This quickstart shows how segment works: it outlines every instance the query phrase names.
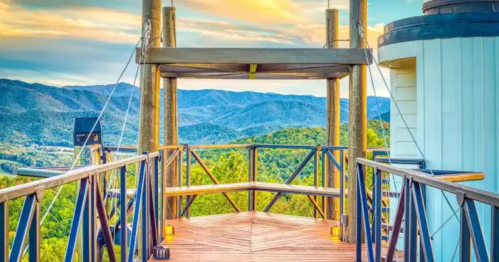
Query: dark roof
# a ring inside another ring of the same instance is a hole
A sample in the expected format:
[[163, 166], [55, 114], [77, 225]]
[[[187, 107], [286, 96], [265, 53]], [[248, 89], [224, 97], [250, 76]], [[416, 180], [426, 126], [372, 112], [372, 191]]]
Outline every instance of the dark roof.
[[99, 122], [97, 117], [85, 117], [83, 118], [77, 118], [75, 119], [74, 132], [77, 133], [90, 133], [95, 123], [98, 121], [93, 131], [94, 133], [99, 132], [101, 132], [101, 127], [100, 120]]

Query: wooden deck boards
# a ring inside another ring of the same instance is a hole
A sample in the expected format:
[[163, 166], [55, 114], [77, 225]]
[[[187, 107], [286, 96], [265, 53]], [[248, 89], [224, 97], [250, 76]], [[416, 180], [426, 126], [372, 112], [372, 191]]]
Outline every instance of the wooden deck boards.
[[166, 223], [174, 225], [177, 234], [164, 240], [162, 244], [171, 247], [172, 258], [170, 261], [301, 261], [355, 261], [355, 245], [342, 242], [329, 236], [330, 227], [339, 222], [259, 212], [245, 212], [239, 213], [171, 220]]

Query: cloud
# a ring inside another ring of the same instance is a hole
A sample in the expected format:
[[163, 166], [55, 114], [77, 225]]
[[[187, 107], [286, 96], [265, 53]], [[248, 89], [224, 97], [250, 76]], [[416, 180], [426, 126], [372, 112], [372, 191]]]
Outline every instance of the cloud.
[[33, 9], [25, 8], [19, 5], [4, 3], [0, 3], [0, 38], [20, 38], [24, 37], [47, 38], [76, 38], [81, 39], [115, 43], [132, 43], [137, 42], [140, 35], [140, 16], [128, 13], [94, 7], [62, 8], [53, 10]]

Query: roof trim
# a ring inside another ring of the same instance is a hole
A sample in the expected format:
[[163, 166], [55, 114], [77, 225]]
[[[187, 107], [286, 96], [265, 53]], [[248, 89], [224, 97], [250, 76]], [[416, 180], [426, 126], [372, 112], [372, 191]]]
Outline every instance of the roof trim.
[[385, 26], [384, 34], [378, 38], [378, 47], [392, 44], [411, 41], [465, 37], [476, 37], [499, 36], [499, 13], [449, 13], [451, 14], [428, 15], [409, 18], [395, 21]]

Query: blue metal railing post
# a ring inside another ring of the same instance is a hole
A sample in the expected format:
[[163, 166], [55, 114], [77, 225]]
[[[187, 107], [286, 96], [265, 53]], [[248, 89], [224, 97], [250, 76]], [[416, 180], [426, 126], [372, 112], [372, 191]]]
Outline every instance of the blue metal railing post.
[[[177, 183], [180, 188], [183, 184], [183, 155], [184, 149], [182, 148], [183, 149], [179, 149], [177, 160], [178, 166], [178, 179]], [[182, 196], [178, 196], [177, 199], [177, 218], [180, 218], [180, 214], [182, 210]]]
[[[161, 162], [161, 172], [159, 175], [159, 180], [160, 178], [159, 185], [159, 190], [157, 194], [161, 191], [161, 197], [158, 199], [160, 200], [159, 207], [159, 213], [156, 213], [158, 217], [158, 239], [161, 241], [163, 238], [163, 232], [162, 232], [165, 211], [165, 200], [164, 193], [165, 187], [166, 169], [165, 164], [166, 150], [164, 149], [159, 151], [160, 153], [159, 161]], [[176, 210], [172, 210], [173, 217], [174, 219]]]
[[127, 258], [127, 253], [126, 255], [127, 247], [127, 210], [127, 204], [125, 204], [127, 201], [127, 180], [126, 167], [122, 167], [120, 170], [120, 202], [122, 203], [120, 206], [120, 222], [121, 220], [120, 227], [121, 247], [121, 251], [120, 255], [121, 261], [125, 262]]
[[[152, 191], [154, 195], [154, 204], [155, 216], [159, 218], [159, 192], [160, 192], [164, 193], [162, 187], [160, 190], [159, 185], [159, 159], [158, 157], [154, 157], [154, 183]], [[159, 223], [160, 219], [155, 219], [155, 224], [156, 228], [160, 228], [160, 224]], [[159, 237], [159, 234], [155, 236]]]
[[92, 198], [93, 200], [92, 194], [94, 193], [93, 186], [93, 176], [91, 175], [87, 180], [88, 185], [87, 194], [85, 198], [85, 205], [83, 213], [82, 226], [82, 246], [83, 250], [82, 251], [82, 255], [83, 261], [94, 261], [94, 248], [92, 240], [93, 235], [92, 232], [92, 218], [91, 218], [93, 206], [92, 205]]
[[[404, 234], [405, 234], [404, 239], [404, 261], [416, 261], [417, 255], [417, 218], [415, 210], [415, 206], [413, 201], [414, 197], [410, 193], [406, 195], [405, 202], [405, 206], [404, 204], [405, 209]], [[405, 192], [411, 192], [411, 183], [409, 179], [405, 179], [404, 184]]]
[[344, 191], [345, 185], [344, 162], [344, 150], [340, 150], [340, 170], [339, 168], [340, 174], [340, 221], [341, 225], [340, 230], [340, 238], [344, 240], [344, 227], [343, 225], [345, 224], [344, 217], [344, 213], [345, 193], [345, 189]]
[[24, 246], [28, 233], [33, 216], [35, 207], [36, 197], [34, 193], [30, 195], [26, 196], [23, 205], [19, 218], [19, 222], [16, 231], [13, 244], [12, 242], [12, 250], [9, 258], [9, 262], [17, 262], [21, 261]]
[[[367, 201], [366, 189], [364, 173], [364, 168], [361, 164], [357, 164], [357, 206], [359, 211], [359, 203], [360, 205], [360, 213], [357, 213], [357, 217], [361, 217], [364, 227], [363, 228], [366, 235], [366, 246], [368, 258], [368, 262], [375, 262], [374, 258], [373, 249], [372, 239], [370, 227], [369, 213], [369, 209]], [[360, 243], [358, 238], [357, 240], [357, 244], [360, 245], [362, 240], [361, 234], [362, 230], [362, 226], [357, 228], [357, 234], [358, 236], [360, 231]]]
[[492, 206], [491, 209], [491, 239], [491, 261], [499, 261], [499, 207], [497, 206]]
[[138, 229], [138, 225], [140, 213], [140, 208], [142, 203], [142, 199], [144, 194], [145, 174], [145, 170], [146, 162], [144, 159], [140, 164], [139, 180], [134, 207], [132, 230], [130, 239], [129, 243], [128, 262], [134, 262], [134, 256], [136, 248], [137, 237]]
[[[149, 157], [145, 163], [147, 165], [143, 174], [144, 178], [144, 183], [141, 201], [141, 219], [142, 231], [141, 229], [142, 237], [141, 235], [142, 241], [142, 262], [147, 262], [148, 258], [149, 241], [148, 222], [149, 222], [148, 215], [148, 211], [150, 207], [147, 199], [148, 193], [150, 189], [149, 187], [150, 183], [149, 182], [150, 166], [151, 162]], [[143, 153], [146, 154], [148, 153]]]
[[[88, 196], [88, 178], [80, 180], [79, 190], [78, 194], [70, 232], [68, 243], [64, 260], [65, 262], [69, 262], [73, 261], [73, 258], [75, 253], [80, 226], [81, 221], [84, 220], [84, 214], [85, 206], [87, 201], [86, 200]], [[84, 252], [84, 250], [81, 251]]]
[[0, 259], [3, 261], [8, 261], [9, 253], [9, 204], [8, 200], [4, 200], [4, 202], [0, 203]]
[[421, 187], [419, 183], [412, 182], [412, 199], [411, 203], [414, 205], [419, 223], [421, 236], [421, 243], [423, 247], [423, 254], [425, 257], [426, 262], [434, 262], [435, 260], [431, 240], [425, 207], [424, 206]]
[[[328, 150], [326, 149], [322, 149], [321, 147], [322, 159], [322, 184], [321, 184], [323, 188], [325, 188], [329, 185], [326, 182], [327, 178], [328, 180], [327, 167], [327, 162], [326, 160], [327, 156], [324, 150]], [[324, 213], [326, 217], [323, 219], [328, 219], [327, 201], [328, 201], [326, 197], [322, 197], [322, 208]]]
[[[186, 186], [190, 186], [191, 168], [191, 148], [189, 147], [187, 147], [186, 158]], [[185, 216], [186, 218], [190, 218], [190, 206], [185, 212]], [[186, 203], [190, 201], [189, 200], [191, 196], [186, 196]]]
[[[466, 214], [466, 212], [463, 207], [460, 212], [460, 241], [459, 254], [460, 262], [471, 262], [471, 237], [469, 228], [468, 224], [468, 220]], [[460, 204], [464, 206], [464, 202]]]
[[376, 168], [373, 168], [374, 173], [373, 182], [375, 179], [375, 191], [373, 195], [375, 202], [373, 203], [374, 211], [374, 218], [373, 229], [374, 239], [376, 244], [375, 259], [376, 262], [381, 262], [381, 248], [382, 244], [381, 240], [382, 230], [382, 178], [382, 172]]
[[29, 234], [29, 243], [28, 247], [29, 257], [29, 262], [40, 262], [40, 210], [43, 193], [43, 191], [39, 193], [37, 191], [35, 200], [33, 214], [30, 225]]
[[[356, 213], [357, 214], [356, 221], [356, 262], [362, 262], [362, 215], [361, 217], [362, 209], [360, 199], [361, 197], [358, 182], [356, 186], [357, 187], [356, 194], [357, 194]], [[362, 172], [358, 169], [360, 169], [363, 167], [359, 165], [357, 167], [357, 173]]]
[[474, 200], [468, 199], [465, 198], [464, 203], [464, 207], [467, 218], [469, 230], [471, 237], [474, 249], [474, 253], [477, 261], [480, 262], [489, 262], [489, 258], [487, 250], [487, 247], [482, 229], [480, 225], [480, 221]]
[[[257, 180], [257, 161], [258, 155], [257, 150], [258, 150], [256, 146], [250, 146], [249, 149], [249, 174], [248, 181], [251, 182], [256, 182]], [[257, 193], [255, 190], [251, 190], [249, 191], [248, 192], [248, 211], [256, 211], [257, 207], [256, 208], [257, 198]]]
[[[313, 166], [314, 170], [314, 186], [317, 187], [318, 187], [318, 182], [319, 164], [319, 160], [320, 146], [317, 146], [315, 149]], [[313, 211], [314, 218], [317, 218], [318, 216], [317, 212], [318, 213], [316, 208], [314, 206], [314, 213]], [[317, 202], [318, 199], [316, 195], [312, 198]]]

